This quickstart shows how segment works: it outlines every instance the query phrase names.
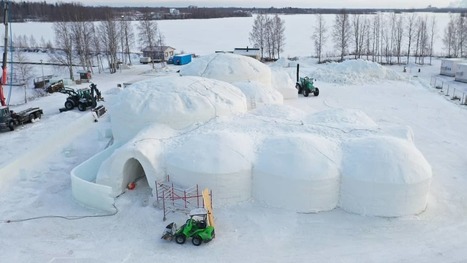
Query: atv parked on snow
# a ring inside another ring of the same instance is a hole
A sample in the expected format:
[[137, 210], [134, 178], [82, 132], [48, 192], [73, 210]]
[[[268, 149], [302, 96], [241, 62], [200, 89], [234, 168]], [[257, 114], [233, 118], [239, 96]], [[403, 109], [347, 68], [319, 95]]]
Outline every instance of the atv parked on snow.
[[212, 240], [215, 236], [214, 227], [207, 224], [207, 211], [203, 208], [198, 208], [200, 209], [195, 209], [190, 212], [190, 217], [183, 226], [177, 229], [176, 224], [172, 222], [171, 224], [167, 225], [166, 229], [161, 238], [166, 240], [170, 240], [175, 239], [176, 243], [180, 244], [184, 244], [187, 238], [192, 238], [192, 244], [196, 246], [200, 245], [204, 242], [206, 243]]

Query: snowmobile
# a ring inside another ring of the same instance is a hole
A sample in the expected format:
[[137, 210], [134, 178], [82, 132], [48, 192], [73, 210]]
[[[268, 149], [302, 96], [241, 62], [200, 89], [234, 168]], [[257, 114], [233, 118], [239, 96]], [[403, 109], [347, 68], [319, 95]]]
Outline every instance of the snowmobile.
[[200, 245], [204, 242], [206, 243], [210, 241], [215, 238], [215, 234], [214, 227], [207, 224], [207, 213], [206, 209], [202, 208], [198, 208], [191, 211], [189, 215], [190, 217], [183, 226], [177, 229], [176, 224], [173, 222], [166, 226], [165, 230], [161, 238], [170, 241], [174, 239], [176, 243], [180, 244], [184, 244], [187, 238], [192, 238], [192, 244], [196, 246]]

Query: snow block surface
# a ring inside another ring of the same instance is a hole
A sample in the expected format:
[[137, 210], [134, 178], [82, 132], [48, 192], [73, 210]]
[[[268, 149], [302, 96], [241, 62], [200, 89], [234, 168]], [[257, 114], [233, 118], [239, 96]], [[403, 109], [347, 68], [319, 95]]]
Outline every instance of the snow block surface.
[[250, 110], [263, 105], [278, 104], [283, 104], [283, 96], [277, 90], [269, 88], [258, 82], [252, 81], [248, 82], [237, 82], [232, 84], [237, 87], [246, 95], [247, 101], [248, 110]]
[[112, 114], [112, 128], [116, 140], [129, 140], [141, 130], [151, 124], [156, 123], [164, 124], [176, 129], [182, 129], [199, 122], [205, 122], [217, 116], [226, 116], [238, 113], [246, 112], [247, 109], [245, 96], [239, 89], [227, 83], [215, 80], [197, 77], [160, 77], [146, 80], [135, 83], [128, 88], [119, 93], [117, 101], [110, 110]]
[[306, 134], [295, 135], [291, 134], [265, 140], [260, 149], [253, 171], [253, 195], [256, 200], [270, 206], [300, 212], [315, 212], [331, 210], [337, 206], [339, 191], [339, 179], [340, 151], [336, 145], [325, 138]]
[[197, 184], [203, 189], [207, 187], [215, 193], [216, 199], [216, 203], [221, 205], [232, 204], [247, 200], [251, 197], [251, 164], [253, 144], [250, 138], [246, 135], [229, 132], [223, 132], [221, 131], [193, 136], [189, 136], [181, 141], [178, 146], [168, 151], [165, 155], [167, 172], [173, 183], [186, 187], [190, 187]]
[[355, 213], [368, 215], [394, 217], [421, 213], [426, 207], [432, 174], [431, 167], [421, 153], [410, 141], [391, 137], [379, 136], [350, 140], [344, 147], [340, 198], [339, 205], [345, 210]]

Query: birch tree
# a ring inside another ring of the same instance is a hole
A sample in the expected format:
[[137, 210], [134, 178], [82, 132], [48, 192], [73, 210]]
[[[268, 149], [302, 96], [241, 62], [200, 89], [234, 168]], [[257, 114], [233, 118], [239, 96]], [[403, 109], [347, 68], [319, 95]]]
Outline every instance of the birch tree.
[[314, 32], [313, 37], [316, 55], [318, 58], [318, 63], [321, 63], [321, 59], [323, 50], [323, 46], [324, 46], [327, 40], [326, 33], [327, 32], [326, 25], [324, 18], [322, 14], [318, 14], [316, 17], [316, 25], [314, 28]]
[[335, 42], [335, 47], [339, 50], [340, 54], [340, 61], [343, 61], [348, 49], [349, 43], [351, 36], [349, 17], [349, 16], [346, 10], [342, 10], [341, 13], [335, 15], [335, 21], [333, 29], [333, 38]]

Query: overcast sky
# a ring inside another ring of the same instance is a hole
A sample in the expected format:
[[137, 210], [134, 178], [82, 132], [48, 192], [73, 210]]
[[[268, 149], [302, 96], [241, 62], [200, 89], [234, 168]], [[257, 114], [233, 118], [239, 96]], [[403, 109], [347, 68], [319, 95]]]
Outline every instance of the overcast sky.
[[228, 0], [155, 0], [71, 0], [73, 1], [63, 0], [58, 1], [50, 0], [46, 0], [47, 3], [64, 2], [79, 2], [85, 5], [129, 6], [142, 6], [157, 7], [161, 6], [172, 7], [182, 7], [190, 5], [194, 5], [202, 7], [216, 7], [220, 6], [225, 7], [229, 6], [238, 7], [287, 7], [322, 8], [326, 7], [333, 8], [360, 8], [364, 7], [373, 8], [422, 8], [431, 5], [435, 7], [445, 7], [449, 6], [451, 2], [455, 2], [457, 0], [346, 0], [288, 0]]

